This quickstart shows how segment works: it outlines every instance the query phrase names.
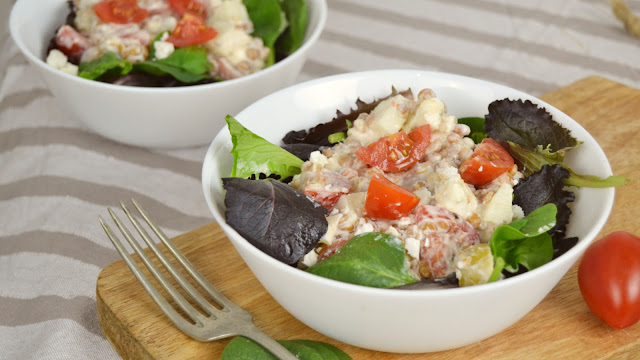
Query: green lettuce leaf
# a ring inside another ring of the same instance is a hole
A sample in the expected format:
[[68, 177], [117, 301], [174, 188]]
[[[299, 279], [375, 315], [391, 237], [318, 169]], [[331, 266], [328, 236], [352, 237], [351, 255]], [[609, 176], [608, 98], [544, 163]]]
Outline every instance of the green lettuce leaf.
[[373, 232], [354, 236], [337, 252], [330, 257], [310, 267], [307, 271], [314, 274], [343, 282], [366, 286], [382, 288], [389, 288], [412, 283], [418, 280], [410, 274], [403, 243], [393, 235]]
[[271, 50], [268, 58], [265, 63], [265, 67], [275, 64], [275, 43], [279, 36], [283, 33], [287, 26], [285, 14], [281, 8], [279, 0], [242, 0], [247, 9], [249, 16], [253, 24], [254, 28], [252, 36], [258, 37], [262, 39], [265, 46]]
[[522, 219], [517, 220], [507, 225], [498, 226], [494, 232], [490, 241], [490, 246], [495, 264], [493, 272], [488, 282], [496, 281], [504, 269], [513, 273], [519, 271], [520, 265], [524, 266], [527, 270], [531, 270], [547, 263], [552, 260], [554, 252], [552, 238], [547, 232], [556, 225], [556, 205], [549, 203], [537, 209]]
[[134, 64], [134, 69], [143, 72], [158, 76], [170, 75], [181, 82], [188, 83], [192, 83], [212, 78], [208, 73], [211, 66], [207, 58], [206, 50], [198, 46], [191, 46], [176, 49], [169, 57], [159, 60], [144, 61]]
[[565, 185], [569, 186], [598, 188], [622, 186], [630, 182], [630, 179], [622, 176], [610, 176], [606, 178], [602, 178], [594, 175], [583, 175], [575, 172], [563, 162], [563, 154], [550, 152], [549, 149], [543, 149], [542, 146], [537, 146], [532, 150], [528, 150], [511, 141], [507, 141], [508, 149], [507, 149], [517, 163], [520, 170], [527, 176], [541, 170], [544, 165], [560, 165], [569, 171], [569, 177], [564, 180]]
[[488, 107], [488, 113], [485, 117], [485, 124], [484, 129], [489, 137], [501, 143], [509, 141], [517, 144], [526, 149], [533, 150], [540, 145], [552, 152], [559, 152], [563, 154], [566, 150], [574, 148], [580, 144], [570, 133], [571, 132], [556, 122], [546, 110], [529, 101], [503, 99], [492, 102]]
[[[333, 345], [317, 341], [305, 340], [280, 340], [278, 342], [295, 355], [298, 359], [305, 360], [351, 360], [351, 357]], [[273, 355], [267, 350], [257, 343], [245, 337], [239, 336], [230, 341], [223, 351], [221, 360], [277, 360], [278, 358]]]
[[253, 175], [257, 177], [261, 174], [268, 176], [273, 174], [279, 175], [281, 180], [300, 173], [303, 161], [294, 155], [278, 146], [273, 144], [242, 126], [237, 120], [228, 114], [225, 119], [228, 125], [229, 131], [231, 135], [233, 147], [231, 152], [234, 156], [234, 162], [231, 177], [249, 178]]
[[302, 45], [308, 23], [307, 6], [305, 0], [281, 0], [281, 6], [283, 11], [284, 11], [288, 26], [275, 43], [275, 48], [278, 53], [284, 56], [288, 56], [296, 50]]
[[126, 60], [120, 59], [112, 52], [105, 53], [99, 58], [89, 62], [83, 62], [79, 64], [79, 72], [78, 76], [92, 80], [98, 79], [104, 75], [127, 75], [132, 69], [132, 64]]

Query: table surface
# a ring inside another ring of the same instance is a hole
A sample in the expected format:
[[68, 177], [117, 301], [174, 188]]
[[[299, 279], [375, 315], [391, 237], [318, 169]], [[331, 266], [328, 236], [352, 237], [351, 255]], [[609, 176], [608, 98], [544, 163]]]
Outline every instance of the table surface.
[[[17, 359], [119, 358], [101, 331], [97, 318], [95, 288], [99, 272], [118, 257], [96, 221], [98, 215], [106, 216], [106, 206], [116, 206], [119, 200], [135, 197], [143, 203], [171, 237], [210, 223], [212, 219], [201, 193], [200, 170], [206, 147], [175, 150], [151, 150], [118, 144], [94, 134], [83, 125], [69, 117], [9, 38], [7, 17], [14, 0], [0, 1], [0, 358]], [[640, 89], [640, 39], [629, 36], [612, 14], [607, 0], [509, 2], [502, 0], [388, 0], [372, 2], [365, 0], [328, 0], [329, 10], [326, 30], [311, 52], [298, 81], [351, 71], [388, 68], [405, 68], [443, 71], [476, 77], [501, 83], [539, 96], [592, 75], [598, 75]], [[625, 164], [639, 156], [636, 142], [629, 149], [637, 156], [620, 159]], [[640, 0], [628, 1], [632, 10], [640, 15]], [[640, 232], [635, 221], [631, 220], [625, 229]], [[609, 125], [605, 120], [598, 131], [606, 132]], [[634, 204], [628, 204], [627, 209], [631, 214]]]

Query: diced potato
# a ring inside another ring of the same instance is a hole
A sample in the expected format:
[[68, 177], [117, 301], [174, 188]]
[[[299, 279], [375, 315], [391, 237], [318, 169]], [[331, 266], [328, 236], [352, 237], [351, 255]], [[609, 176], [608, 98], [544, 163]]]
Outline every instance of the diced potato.
[[460, 286], [469, 286], [487, 283], [494, 269], [494, 263], [489, 244], [483, 243], [484, 244], [473, 245], [464, 249], [458, 253], [454, 259], [454, 266]]

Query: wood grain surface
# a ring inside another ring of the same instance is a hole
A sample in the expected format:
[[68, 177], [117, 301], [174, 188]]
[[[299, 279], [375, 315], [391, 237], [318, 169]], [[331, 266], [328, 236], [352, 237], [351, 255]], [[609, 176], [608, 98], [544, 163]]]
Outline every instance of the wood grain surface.
[[[421, 354], [393, 354], [370, 351], [343, 344], [314, 331], [294, 318], [275, 302], [255, 278], [217, 225], [213, 223], [175, 238], [174, 242], [213, 284], [233, 301], [253, 314], [256, 325], [276, 339], [305, 339], [318, 340], [333, 344], [356, 359], [640, 359], [640, 323], [624, 330], [615, 330], [592, 315], [582, 299], [577, 282], [575, 265], [544, 300], [524, 318], [506, 330], [488, 339], [472, 345], [444, 352]], [[593, 135], [608, 156], [615, 174], [633, 178], [631, 183], [617, 190], [613, 211], [600, 236], [616, 230], [625, 230], [640, 235], [640, 223], [634, 210], [640, 200], [640, 96], [640, 91], [600, 77], [590, 77], [547, 94], [541, 98], [574, 118]], [[103, 270], [97, 280], [97, 304], [99, 320], [105, 335], [124, 359], [218, 359], [229, 340], [206, 343], [195, 341], [183, 334], [167, 320], [138, 283], [122, 261], [116, 261]]]

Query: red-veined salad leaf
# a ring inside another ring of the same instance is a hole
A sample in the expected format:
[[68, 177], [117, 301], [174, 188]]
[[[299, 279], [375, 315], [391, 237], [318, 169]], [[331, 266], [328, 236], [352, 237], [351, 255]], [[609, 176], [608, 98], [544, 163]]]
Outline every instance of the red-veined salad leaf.
[[309, 160], [310, 154], [314, 151], [318, 151], [323, 149], [323, 147], [313, 144], [298, 143], [294, 144], [286, 144], [282, 145], [282, 148], [291, 153], [302, 160], [305, 161]]
[[280, 261], [293, 266], [303, 257], [315, 247], [318, 242], [327, 231], [326, 208], [292, 187], [274, 179], [252, 180], [237, 178], [222, 178], [223, 186], [226, 190], [225, 199], [225, 215], [227, 223], [252, 244], [265, 253]]
[[87, 62], [81, 62], [79, 65], [79, 71], [78, 76], [88, 79], [93, 80], [97, 79], [101, 77], [110, 75], [115, 76], [127, 75], [132, 69], [132, 64], [126, 60], [120, 59], [112, 52], [108, 52], [103, 54], [100, 58]]
[[569, 149], [574, 148], [580, 144], [570, 133], [571, 132], [556, 122], [546, 110], [529, 101], [503, 99], [492, 102], [488, 107], [488, 113], [485, 117], [484, 129], [488, 137], [502, 143], [509, 141], [519, 144], [523, 148], [532, 150], [541, 145], [553, 152], [563, 152]]
[[366, 103], [358, 98], [356, 101], [356, 109], [352, 109], [349, 113], [345, 114], [338, 110], [336, 112], [336, 116], [331, 121], [320, 124], [308, 130], [289, 131], [282, 140], [284, 144], [289, 144], [301, 143], [314, 144], [321, 146], [333, 146], [329, 139], [330, 135], [343, 132], [346, 133], [352, 123], [363, 113], [369, 113], [378, 105], [383, 101], [399, 94], [409, 98], [413, 99], [413, 94], [411, 89], [399, 92], [393, 87], [391, 94], [385, 97], [372, 101], [374, 102]]
[[296, 174], [300, 173], [303, 161], [291, 153], [255, 134], [243, 126], [235, 119], [231, 115], [227, 115], [225, 119], [231, 136], [233, 147], [231, 151], [234, 157], [234, 162], [231, 175], [229, 176], [235, 177], [250, 178], [253, 174], [256, 178], [261, 174], [268, 176], [273, 174], [279, 175], [281, 179], [285, 179]]
[[569, 171], [569, 175], [564, 182], [566, 186], [587, 187], [600, 188], [621, 186], [630, 182], [630, 179], [622, 176], [610, 176], [606, 178], [602, 178], [594, 175], [584, 175], [575, 173], [570, 167], [563, 163], [563, 157], [558, 153], [553, 153], [539, 145], [533, 150], [528, 150], [511, 141], [507, 141], [507, 149], [516, 161], [521, 171], [527, 176], [541, 170], [544, 165], [560, 165]]
[[314, 274], [339, 281], [366, 286], [382, 288], [390, 288], [412, 283], [418, 280], [410, 274], [408, 262], [405, 255], [405, 249], [403, 243], [392, 235], [374, 232], [354, 236], [336, 253], [330, 257], [310, 267], [307, 271]]
[[514, 188], [513, 203], [521, 207], [525, 215], [531, 214], [537, 209], [547, 204], [551, 203], [556, 206], [556, 224], [550, 232], [554, 239], [558, 240], [563, 238], [571, 213], [568, 203], [575, 201], [575, 194], [565, 189], [564, 181], [569, 175], [569, 171], [559, 165], [545, 165], [537, 172], [521, 180]]
[[548, 203], [532, 212], [524, 218], [514, 221], [507, 225], [501, 225], [496, 228], [490, 241], [490, 246], [494, 261], [494, 270], [488, 281], [491, 282], [498, 280], [503, 270], [514, 273], [519, 271], [520, 265], [524, 266], [528, 271], [552, 261], [554, 252], [552, 238], [547, 232], [556, 225], [556, 208], [554, 204]]
[[[301, 360], [351, 360], [351, 357], [333, 345], [317, 341], [307, 340], [282, 340], [277, 341]], [[277, 360], [278, 358], [273, 355], [259, 344], [245, 337], [239, 336], [230, 341], [223, 351], [221, 360]]]

